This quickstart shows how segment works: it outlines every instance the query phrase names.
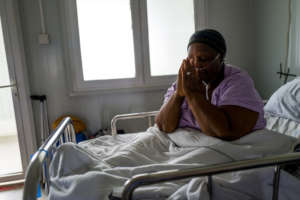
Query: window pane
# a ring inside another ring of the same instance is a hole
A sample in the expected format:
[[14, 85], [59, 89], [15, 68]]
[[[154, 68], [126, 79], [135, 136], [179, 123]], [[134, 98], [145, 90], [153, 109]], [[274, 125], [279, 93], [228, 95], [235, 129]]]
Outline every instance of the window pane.
[[8, 69], [6, 55], [4, 44], [3, 33], [1, 21], [0, 19], [0, 86], [7, 85], [11, 84], [10, 83]]
[[19, 145], [18, 141], [16, 123], [14, 110], [12, 97], [11, 88], [2, 88], [0, 91], [0, 105], [1, 109], [0, 116], [0, 161], [1, 164], [0, 167], [0, 176], [7, 175], [13, 173], [22, 172], [22, 166]]
[[130, 6], [130, 0], [77, 0], [78, 19], [80, 40], [82, 63], [84, 80], [100, 80], [107, 79], [130, 78], [135, 78], [135, 66], [133, 40], [132, 24]]
[[[0, 176], [6, 176], [10, 174], [15, 173], [22, 172], [22, 167], [20, 151], [18, 140], [18, 134], [16, 124], [14, 105], [13, 102], [11, 88], [10, 87], [6, 88], [0, 88], [0, 156]], [[2, 29], [1, 18], [0, 21], [0, 86], [9, 85], [10, 83], [6, 53], [4, 45], [4, 39]]]
[[170, 75], [177, 74], [182, 61], [187, 55], [187, 45], [189, 37], [194, 31], [194, 17], [193, 0], [166, 0], [162, 1], [154, 0], [147, 0], [148, 23], [150, 56], [151, 72], [151, 76]]

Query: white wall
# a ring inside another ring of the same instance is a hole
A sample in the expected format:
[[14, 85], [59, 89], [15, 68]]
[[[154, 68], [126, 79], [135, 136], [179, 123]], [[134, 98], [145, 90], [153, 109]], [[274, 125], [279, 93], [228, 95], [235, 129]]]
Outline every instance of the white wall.
[[283, 79], [280, 80], [276, 72], [278, 72], [280, 67], [280, 63], [284, 63], [285, 59], [286, 45], [286, 40], [288, 28], [288, 0], [254, 0], [253, 4], [254, 10], [253, 16], [254, 22], [255, 45], [254, 49], [255, 59], [255, 74], [256, 74], [254, 78], [257, 84], [257, 88], [261, 95], [265, 98], [269, 98], [272, 93], [279, 87], [283, 84]]
[[[283, 84], [284, 78], [280, 79], [277, 73], [280, 67], [280, 63], [284, 63], [286, 55], [287, 36], [288, 26], [288, 0], [252, 0], [246, 1], [224, 0], [209, 0], [209, 23], [221, 31], [225, 36], [228, 42], [228, 53], [227, 60], [231, 63], [235, 64], [247, 70], [255, 81], [256, 87], [262, 98], [266, 99], [270, 97], [273, 92]], [[295, 68], [295, 66], [290, 66], [291, 72], [299, 76], [300, 68]], [[288, 81], [294, 79], [289, 77]], [[290, 39], [293, 43], [294, 38]]]
[[[40, 46], [37, 41], [37, 37], [41, 30], [40, 25], [40, 17], [38, 7], [38, 1], [34, 0], [19, 1], [21, 2], [22, 24], [24, 32], [24, 38], [25, 48], [29, 71], [29, 77], [32, 94], [46, 94], [48, 98], [48, 103], [49, 121], [51, 123], [58, 117], [64, 114], [72, 114], [81, 118], [87, 125], [90, 131], [94, 132], [98, 129], [108, 127], [111, 118], [114, 114], [155, 110], [159, 109], [163, 99], [164, 91], [143, 92], [126, 94], [112, 94], [70, 97], [67, 87], [66, 76], [62, 46], [62, 39], [58, 3], [59, 0], [44, 0], [45, 17], [47, 30], [51, 38], [51, 44], [46, 46]], [[208, 17], [209, 27], [216, 28], [222, 32], [227, 40], [228, 46], [228, 60], [233, 63], [249, 71], [250, 75], [254, 73], [252, 53], [251, 55], [253, 39], [250, 31], [252, 20], [250, 16], [251, 4], [251, 0], [208, 0], [208, 7], [209, 15]], [[35, 114], [36, 126], [38, 126], [39, 110], [38, 104], [36, 101], [33, 105]], [[122, 123], [120, 127], [130, 131], [128, 127], [132, 124]]]
[[208, 5], [208, 20], [209, 26], [216, 29], [221, 31], [225, 38], [227, 43], [227, 53], [226, 62], [240, 67], [247, 70], [250, 75], [254, 77], [253, 46], [254, 38], [252, 33], [253, 27], [253, 20], [252, 15], [253, 11], [252, 0], [208, 0], [209, 4]]

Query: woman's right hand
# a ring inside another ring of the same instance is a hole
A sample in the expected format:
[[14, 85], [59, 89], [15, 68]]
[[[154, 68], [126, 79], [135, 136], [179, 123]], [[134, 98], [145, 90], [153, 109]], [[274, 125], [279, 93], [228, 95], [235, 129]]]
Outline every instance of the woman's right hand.
[[202, 78], [199, 72], [196, 67], [193, 66], [193, 59], [191, 59], [191, 60], [187, 58], [188, 59], [184, 59], [179, 70], [178, 76], [177, 83], [176, 95], [181, 97], [192, 96], [196, 94], [200, 94], [205, 95], [205, 90], [204, 86], [202, 82]]
[[185, 60], [183, 60], [178, 73], [177, 82], [176, 92], [175, 94], [180, 97], [184, 97], [185, 96], [183, 86], [183, 72], [184, 64]]

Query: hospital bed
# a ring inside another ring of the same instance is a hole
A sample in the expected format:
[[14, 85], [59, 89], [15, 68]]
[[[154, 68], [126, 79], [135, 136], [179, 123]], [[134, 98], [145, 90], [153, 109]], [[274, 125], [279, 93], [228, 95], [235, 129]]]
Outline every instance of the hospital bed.
[[[208, 199], [216, 196], [217, 190], [213, 187], [218, 187], [223, 184], [215, 184], [219, 179], [214, 179], [214, 177], [220, 174], [233, 173], [248, 170], [253, 170], [257, 168], [264, 168], [274, 166], [274, 172], [271, 172], [272, 181], [268, 184], [272, 186], [272, 199], [280, 199], [280, 195], [279, 189], [280, 181], [285, 179], [282, 175], [284, 166], [295, 164], [299, 166], [300, 158], [300, 152], [295, 152], [289, 151], [289, 152], [272, 155], [258, 157], [242, 160], [235, 160], [231, 162], [224, 162], [201, 166], [193, 165], [187, 168], [178, 167], [180, 168], [165, 169], [161, 171], [152, 171], [140, 174], [135, 174], [127, 179], [123, 187], [117, 187], [116, 192], [113, 192], [110, 196], [111, 199], [139, 199], [139, 197], [134, 197], [134, 192], [138, 191], [139, 187], [160, 183], [185, 180], [197, 177], [204, 177], [207, 187]], [[36, 199], [36, 195], [38, 186], [42, 180], [45, 184], [45, 194], [51, 193], [51, 187], [59, 191], [58, 185], [52, 183], [49, 174], [49, 168], [53, 158], [58, 151], [64, 146], [63, 143], [75, 143], [75, 135], [71, 120], [68, 116], [60, 124], [57, 128], [35, 154], [32, 159], [27, 169], [23, 197], [24, 200], [29, 200]], [[153, 118], [159, 111], [147, 112], [131, 114], [118, 115], [113, 118], [111, 124], [112, 136], [105, 136], [106, 139], [123, 138], [128, 134], [118, 137], [116, 125], [119, 120], [124, 120], [140, 118], [147, 118], [149, 122], [149, 126], [153, 125]], [[279, 129], [283, 122], [279, 120], [274, 120], [274, 113], [267, 112], [266, 118], [272, 120], [268, 125], [270, 129], [283, 130]], [[295, 130], [299, 130], [294, 125], [294, 131], [291, 135], [291, 125], [287, 125], [290, 135], [296, 137]], [[67, 146], [66, 151], [69, 148], [77, 148], [77, 145]], [[101, 137], [95, 141], [95, 144], [101, 141]], [[55, 160], [61, 162], [62, 156]], [[90, 190], [95, 190], [100, 189], [91, 187]], [[52, 174], [57, 171], [56, 169], [52, 169]], [[151, 131], [158, 131], [152, 127]], [[293, 149], [299, 147], [294, 144]], [[181, 142], [181, 138], [175, 142]], [[72, 169], [65, 173], [71, 173]], [[146, 139], [150, 135], [145, 135]], [[78, 150], [83, 152], [83, 148]], [[246, 143], [252, 140], [248, 139]], [[65, 154], [70, 157], [71, 154]], [[178, 148], [175, 144], [174, 148]], [[54, 177], [58, 175], [54, 173]], [[298, 141], [300, 136], [299, 131]], [[298, 180], [300, 184], [300, 179], [296, 179]], [[298, 123], [294, 121], [292, 123]], [[106, 168], [104, 170], [110, 170]], [[70, 199], [74, 199], [72, 196]], [[171, 137], [176, 137], [176, 135]]]

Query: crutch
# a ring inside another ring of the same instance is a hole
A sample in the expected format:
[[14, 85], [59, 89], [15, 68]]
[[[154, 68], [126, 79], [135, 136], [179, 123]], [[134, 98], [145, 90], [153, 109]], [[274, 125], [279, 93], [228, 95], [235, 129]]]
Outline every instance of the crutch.
[[[48, 117], [47, 110], [46, 95], [31, 95], [31, 99], [34, 101], [39, 101], [40, 103], [40, 128], [41, 144], [39, 145], [42, 145], [48, 137], [50, 132], [49, 131]], [[42, 172], [43, 176], [42, 177], [42, 183], [44, 184], [46, 183], [48, 178], [49, 178], [46, 172], [47, 171], [46, 168], [47, 165], [44, 164], [44, 169]]]
[[31, 99], [35, 101], [39, 101], [40, 103], [40, 122], [41, 140], [41, 144], [46, 140], [49, 135], [49, 128], [48, 119], [47, 108], [46, 95], [33, 95], [32, 94]]

